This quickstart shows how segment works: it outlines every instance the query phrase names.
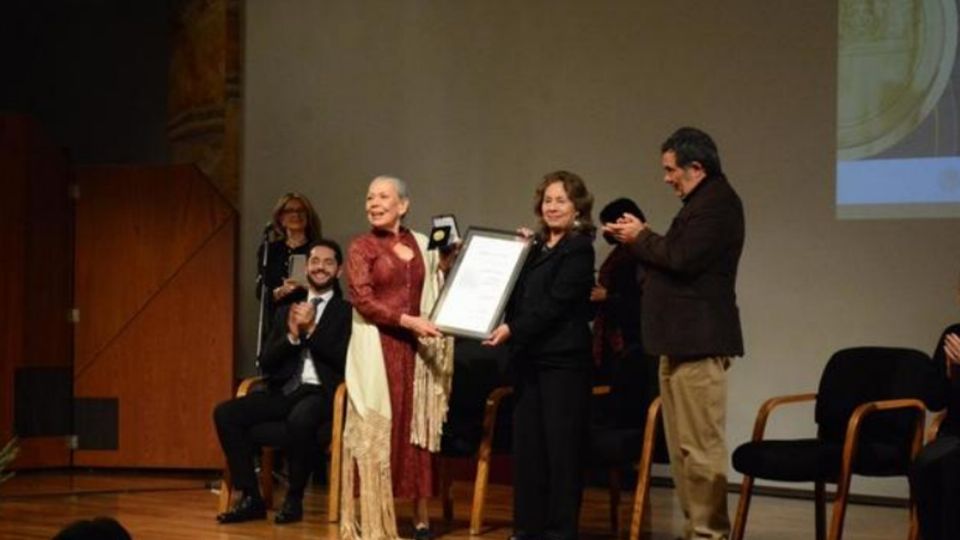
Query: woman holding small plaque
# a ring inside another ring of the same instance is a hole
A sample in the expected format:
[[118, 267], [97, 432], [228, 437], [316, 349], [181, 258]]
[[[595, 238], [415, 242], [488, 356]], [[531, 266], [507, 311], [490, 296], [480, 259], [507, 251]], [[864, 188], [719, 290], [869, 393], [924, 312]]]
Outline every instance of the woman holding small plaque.
[[[260, 272], [257, 289], [257, 298], [261, 299], [261, 295], [265, 290], [263, 324], [269, 326], [272, 322], [277, 309], [281, 306], [305, 300], [307, 295], [306, 284], [290, 279], [290, 256], [301, 255], [306, 259], [309, 254], [309, 247], [312, 242], [321, 238], [321, 222], [308, 199], [301, 194], [290, 192], [280, 197], [273, 209], [270, 221], [264, 231], [264, 241], [258, 250], [257, 259]], [[269, 327], [264, 327], [263, 336], [269, 335]]]
[[532, 236], [533, 245], [508, 302], [504, 323], [496, 327], [485, 344], [493, 346], [508, 342], [512, 367], [516, 372], [514, 426], [514, 539], [519, 540], [547, 539], [569, 540], [577, 537], [582, 490], [582, 463], [590, 390], [592, 337], [588, 324], [592, 316], [590, 296], [594, 281], [593, 225], [591, 218], [593, 198], [580, 177], [566, 170], [546, 174], [536, 190], [534, 210], [539, 220], [540, 229], [536, 234], [523, 229], [520, 234]]
[[[346, 378], [349, 400], [344, 438], [343, 490], [346, 495], [341, 516], [341, 539], [398, 538], [393, 498], [414, 500], [414, 538], [424, 540], [430, 537], [427, 501], [433, 494], [433, 453], [440, 449], [440, 428], [445, 416], [452, 375], [452, 338], [442, 338], [439, 330], [427, 317], [440, 290], [441, 278], [438, 251], [427, 251], [427, 237], [402, 225], [410, 204], [405, 183], [396, 178], [383, 176], [374, 179], [367, 190], [365, 210], [372, 231], [355, 238], [348, 250], [346, 273], [355, 313], [347, 359]], [[353, 497], [354, 464], [358, 471], [362, 525], [356, 521]]]

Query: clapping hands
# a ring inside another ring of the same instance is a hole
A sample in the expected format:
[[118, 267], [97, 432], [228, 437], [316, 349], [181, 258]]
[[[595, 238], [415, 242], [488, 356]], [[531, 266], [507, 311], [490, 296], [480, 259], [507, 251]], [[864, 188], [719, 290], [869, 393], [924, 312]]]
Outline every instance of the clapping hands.
[[614, 223], [605, 223], [602, 230], [612, 236], [620, 243], [630, 243], [636, 240], [644, 229], [646, 229], [646, 224], [637, 217], [629, 213], [625, 213]]
[[954, 364], [960, 364], [960, 336], [954, 333], [945, 335], [944, 345], [944, 349], [947, 359]]

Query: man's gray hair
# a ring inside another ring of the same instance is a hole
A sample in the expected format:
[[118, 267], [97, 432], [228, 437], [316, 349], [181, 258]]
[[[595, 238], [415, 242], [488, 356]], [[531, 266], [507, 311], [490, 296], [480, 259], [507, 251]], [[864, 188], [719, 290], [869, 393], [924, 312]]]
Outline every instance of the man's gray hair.
[[402, 180], [396, 177], [385, 175], [375, 177], [371, 182], [371, 185], [376, 182], [381, 181], [389, 182], [394, 186], [399, 198], [403, 200], [408, 199], [408, 191], [406, 183]]

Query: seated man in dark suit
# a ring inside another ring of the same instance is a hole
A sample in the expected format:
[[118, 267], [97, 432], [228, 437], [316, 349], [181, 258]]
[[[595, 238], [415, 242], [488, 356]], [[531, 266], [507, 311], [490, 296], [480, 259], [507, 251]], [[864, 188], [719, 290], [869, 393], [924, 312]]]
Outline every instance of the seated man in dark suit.
[[342, 252], [336, 242], [320, 240], [311, 245], [307, 266], [308, 296], [306, 301], [279, 308], [259, 363], [267, 382], [267, 390], [223, 402], [214, 410], [214, 418], [220, 442], [226, 456], [234, 489], [242, 491], [241, 499], [228, 511], [216, 517], [220, 523], [232, 523], [266, 518], [266, 508], [260, 494], [254, 467], [255, 444], [250, 437], [250, 429], [257, 424], [285, 420], [288, 444], [285, 448], [289, 470], [289, 488], [281, 509], [274, 518], [278, 525], [302, 520], [302, 498], [309, 474], [310, 452], [316, 447], [317, 428], [332, 417], [333, 398], [336, 387], [343, 380], [346, 351], [351, 329], [351, 306], [340, 296], [337, 280], [341, 272]]

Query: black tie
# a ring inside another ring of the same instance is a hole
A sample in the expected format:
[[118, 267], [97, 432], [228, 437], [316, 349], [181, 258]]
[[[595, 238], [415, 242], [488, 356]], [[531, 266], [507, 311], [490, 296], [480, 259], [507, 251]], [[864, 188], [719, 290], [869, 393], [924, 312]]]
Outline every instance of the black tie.
[[[300, 343], [301, 347], [299, 355], [299, 360], [296, 370], [284, 384], [282, 390], [285, 395], [291, 394], [301, 385], [304, 366], [306, 358], [309, 353], [309, 349], [306, 343], [307, 337], [306, 333], [301, 330], [300, 337]], [[319, 304], [323, 302], [323, 298], [318, 296], [311, 299], [310, 301], [314, 309], [314, 319], [316, 322], [316, 314]]]

